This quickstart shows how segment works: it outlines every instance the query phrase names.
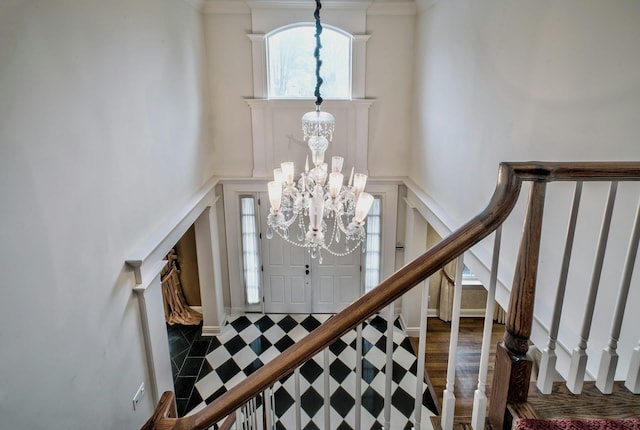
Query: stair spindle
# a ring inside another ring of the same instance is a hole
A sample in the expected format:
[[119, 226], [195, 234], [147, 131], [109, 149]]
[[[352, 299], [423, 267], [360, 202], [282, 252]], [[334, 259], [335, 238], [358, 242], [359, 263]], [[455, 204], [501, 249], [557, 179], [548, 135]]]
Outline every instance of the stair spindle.
[[324, 426], [325, 430], [331, 430], [330, 411], [330, 364], [329, 349], [328, 347], [323, 350], [323, 365], [324, 369], [323, 376], [323, 383], [324, 395], [323, 400], [324, 422]]
[[588, 357], [586, 351], [596, 299], [599, 288], [604, 258], [609, 235], [611, 221], [617, 190], [618, 181], [612, 181], [610, 185], [605, 211], [600, 231], [593, 271], [583, 321], [579, 344], [572, 352], [571, 363], [566, 385], [569, 390], [576, 395], [581, 393], [585, 377], [586, 365]]
[[617, 348], [617, 344], [620, 334], [632, 277], [633, 271], [635, 264], [640, 238], [640, 201], [639, 203], [636, 215], [623, 272], [620, 288], [616, 304], [608, 346], [603, 351], [596, 383], [596, 387], [604, 394], [608, 394], [612, 393], [614, 380], [618, 359]]
[[300, 369], [298, 366], [294, 371], [294, 383], [295, 389], [294, 387], [295, 395], [295, 422], [296, 430], [302, 430], [301, 421], [301, 404], [300, 381]]
[[386, 334], [386, 354], [385, 377], [385, 387], [384, 410], [384, 430], [391, 430], [390, 420], [391, 422], [391, 398], [393, 363], [393, 334], [394, 312], [394, 303], [391, 303], [388, 307], [387, 327]]
[[583, 183], [578, 180], [575, 187], [569, 222], [567, 232], [563, 257], [551, 322], [549, 332], [548, 343], [542, 354], [538, 376], [537, 385], [538, 389], [544, 394], [550, 394], [552, 389], [556, 368], [557, 356], [555, 352], [566, 288], [567, 280], [573, 245]]
[[362, 331], [363, 325], [361, 322], [356, 329], [356, 375], [355, 398], [355, 415], [354, 430], [360, 430], [361, 428], [362, 391], [362, 361], [363, 357], [362, 346]]
[[454, 393], [456, 360], [461, 304], [462, 282], [462, 275], [464, 268], [464, 257], [462, 255], [457, 258], [455, 282], [454, 290], [453, 307], [449, 348], [446, 387], [443, 393], [443, 404], [441, 420], [441, 425], [443, 430], [451, 430], [453, 427], [453, 423], [455, 408], [455, 397]]
[[479, 367], [478, 384], [474, 394], [471, 425], [474, 430], [481, 430], [485, 428], [487, 400], [486, 392], [491, 341], [495, 303], [495, 298], [497, 279], [497, 272], [499, 259], [502, 225], [495, 232], [490, 279], [487, 294], [487, 299], [484, 322], [482, 346], [481, 347], [481, 355]]
[[422, 285], [421, 312], [420, 321], [419, 344], [418, 349], [415, 399], [414, 414], [414, 430], [421, 430], [424, 383], [424, 379], [426, 347], [427, 317], [429, 301], [429, 278], [427, 278]]

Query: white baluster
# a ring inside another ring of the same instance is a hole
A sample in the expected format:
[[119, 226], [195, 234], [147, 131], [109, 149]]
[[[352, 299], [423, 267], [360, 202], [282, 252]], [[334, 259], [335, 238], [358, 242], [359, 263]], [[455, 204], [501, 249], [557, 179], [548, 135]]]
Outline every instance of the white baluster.
[[605, 211], [600, 232], [594, 265], [581, 332], [579, 344], [573, 351], [569, 373], [566, 385], [569, 390], [575, 394], [580, 394], [583, 386], [588, 356], [587, 357], [586, 351], [596, 299], [599, 287], [603, 264], [609, 233], [614, 204], [617, 191], [617, 181], [612, 181], [610, 187]]
[[252, 417], [252, 428], [258, 430], [258, 422], [257, 405], [257, 401], [256, 397], [254, 397], [251, 402], [252, 410], [251, 409]]
[[612, 393], [614, 379], [618, 360], [617, 347], [617, 343], [619, 338], [629, 291], [640, 239], [640, 201], [636, 213], [636, 217], [630, 241], [622, 277], [620, 290], [618, 296], [608, 345], [603, 351], [596, 383], [596, 387], [604, 394], [608, 394]]
[[471, 425], [474, 430], [479, 430], [485, 428], [487, 401], [486, 393], [488, 374], [488, 365], [490, 353], [493, 322], [493, 317], [495, 305], [495, 298], [501, 238], [501, 232], [502, 226], [499, 226], [495, 232], [490, 279], [487, 292], [487, 300], [485, 314], [482, 345], [477, 388], [474, 393], [474, 400], [473, 404]]
[[270, 405], [272, 420], [272, 430], [276, 428], [276, 423], [277, 419], [276, 415], [274, 390], [272, 386], [270, 389]]
[[247, 426], [249, 430], [254, 430], [253, 421], [253, 415], [254, 417], [253, 408], [253, 399], [251, 399], [247, 404]]
[[544, 394], [551, 394], [556, 368], [557, 356], [555, 351], [563, 305], [570, 262], [581, 195], [583, 183], [580, 181], [576, 183], [568, 227], [563, 258], [550, 328], [547, 347], [542, 352], [537, 384], [538, 389]]
[[302, 426], [301, 425], [301, 404], [300, 381], [300, 372], [299, 367], [294, 370], [295, 402], [295, 416], [296, 430], [301, 430]]
[[457, 260], [452, 319], [448, 360], [447, 377], [447, 381], [445, 390], [443, 394], [443, 404], [441, 420], [441, 425], [443, 430], [452, 430], [453, 424], [455, 405], [455, 399], [454, 390], [456, 359], [460, 314], [461, 304], [462, 282], [462, 274], [464, 267], [464, 259], [462, 254]]
[[422, 286], [421, 312], [420, 321], [419, 344], [417, 360], [416, 389], [415, 395], [414, 418], [414, 430], [421, 430], [423, 400], [424, 384], [424, 378], [426, 346], [427, 318], [427, 314], [429, 302], [429, 277], [424, 282]]
[[244, 430], [242, 408], [243, 407], [236, 409], [236, 427], [239, 427]]
[[386, 355], [385, 378], [384, 418], [384, 430], [390, 430], [391, 406], [392, 370], [393, 372], [393, 334], [394, 312], [394, 305], [392, 302], [388, 308], [386, 343]]
[[325, 430], [331, 430], [330, 421], [330, 370], [329, 349], [328, 347], [323, 350], [323, 363], [324, 371], [323, 375], [324, 379], [324, 417], [325, 425], [324, 423]]
[[271, 387], [268, 387], [263, 394], [263, 408], [265, 416], [266, 427], [265, 430], [269, 430], [273, 429], [272, 409], [271, 396]]
[[354, 430], [361, 430], [362, 391], [362, 361], [363, 357], [362, 348], [362, 324], [359, 324], [356, 329], [356, 375], [355, 398], [355, 423]]
[[640, 394], [640, 340], [639, 345], [633, 350], [632, 355], [630, 362], [629, 370], [625, 384], [628, 390], [635, 394]]

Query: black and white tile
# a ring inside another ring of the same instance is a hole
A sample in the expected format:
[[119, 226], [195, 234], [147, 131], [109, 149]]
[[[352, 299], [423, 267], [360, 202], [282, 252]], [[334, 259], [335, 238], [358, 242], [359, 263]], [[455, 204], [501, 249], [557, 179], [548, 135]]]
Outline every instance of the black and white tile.
[[[210, 371], [204, 375], [201, 368], [193, 392], [198, 394], [192, 398], [202, 398], [202, 402], [194, 406], [193, 400], [188, 403], [195, 411], [201, 409], [303, 337], [328, 319], [330, 315], [248, 314], [231, 318], [222, 331], [221, 335], [211, 340], [205, 360]], [[361, 429], [382, 429], [385, 386], [386, 344], [386, 321], [377, 315], [363, 325], [362, 415], [361, 413]], [[356, 334], [354, 329], [332, 344], [329, 349], [330, 424], [332, 429], [353, 429], [355, 424]], [[414, 416], [417, 360], [408, 338], [396, 319], [393, 332], [393, 365], [391, 399], [391, 427], [399, 429], [411, 429]], [[321, 353], [300, 367], [301, 421], [303, 429], [324, 429], [324, 359]], [[295, 429], [296, 415], [294, 377], [290, 375], [274, 385], [276, 429]], [[431, 428], [429, 417], [434, 414], [426, 408], [429, 403], [427, 388], [425, 384], [422, 416], [423, 428]]]

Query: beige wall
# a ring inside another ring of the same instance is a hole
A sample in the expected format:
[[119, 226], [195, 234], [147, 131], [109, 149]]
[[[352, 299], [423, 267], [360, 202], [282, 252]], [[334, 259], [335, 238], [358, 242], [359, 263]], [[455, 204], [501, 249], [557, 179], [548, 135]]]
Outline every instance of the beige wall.
[[163, 0], [58, 0], [36, 1], [7, 0], [0, 2], [0, 200], [2, 207], [0, 220], [2, 291], [0, 302], [0, 427], [8, 429], [140, 428], [153, 411], [149, 391], [134, 412], [131, 401], [141, 382], [149, 383], [137, 296], [132, 293], [135, 278], [124, 262], [145, 239], [189, 200], [212, 173], [213, 159], [205, 128], [201, 18], [185, 1]]
[[208, 96], [211, 104], [211, 111], [207, 122], [211, 130], [215, 163], [214, 168], [219, 176], [232, 177], [250, 177], [253, 169], [252, 151], [251, 118], [249, 107], [244, 99], [253, 95], [252, 76], [251, 43], [247, 35], [251, 33], [251, 15], [247, 14], [203, 14], [206, 54], [209, 78]]
[[396, 176], [406, 176], [411, 142], [411, 109], [414, 57], [415, 16], [386, 16], [368, 15], [367, 20], [367, 33], [372, 36], [367, 43], [367, 63], [366, 96], [376, 99], [370, 109], [368, 162], [370, 175], [375, 177]]

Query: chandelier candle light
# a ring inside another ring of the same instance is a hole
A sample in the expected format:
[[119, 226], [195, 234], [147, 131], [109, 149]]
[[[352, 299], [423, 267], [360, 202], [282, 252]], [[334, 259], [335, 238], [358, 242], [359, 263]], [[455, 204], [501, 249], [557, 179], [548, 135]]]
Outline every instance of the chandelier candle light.
[[[312, 258], [318, 258], [322, 264], [322, 249], [336, 256], [345, 256], [353, 251], [366, 240], [365, 220], [373, 201], [373, 196], [364, 191], [367, 175], [360, 173], [354, 173], [353, 167], [346, 187], [342, 172], [344, 157], [334, 155], [331, 160], [331, 170], [329, 174], [327, 164], [324, 160], [325, 152], [333, 136], [335, 120], [332, 114], [319, 110], [323, 100], [320, 94], [320, 87], [323, 81], [320, 75], [320, 55], [322, 26], [320, 22], [321, 2], [316, 0], [315, 20], [316, 30], [315, 36], [316, 44], [314, 52], [316, 63], [315, 111], [306, 113], [302, 118], [303, 137], [310, 149], [313, 168], [309, 169], [309, 156], [306, 160], [304, 171], [298, 180], [294, 181], [294, 162], [283, 162], [279, 168], [274, 169], [274, 181], [268, 183], [268, 190], [271, 207], [267, 222], [267, 238], [271, 240], [274, 231], [285, 240], [295, 245], [308, 249]], [[290, 238], [289, 227], [297, 221], [298, 227], [296, 241]], [[332, 227], [327, 237], [328, 226]]]

